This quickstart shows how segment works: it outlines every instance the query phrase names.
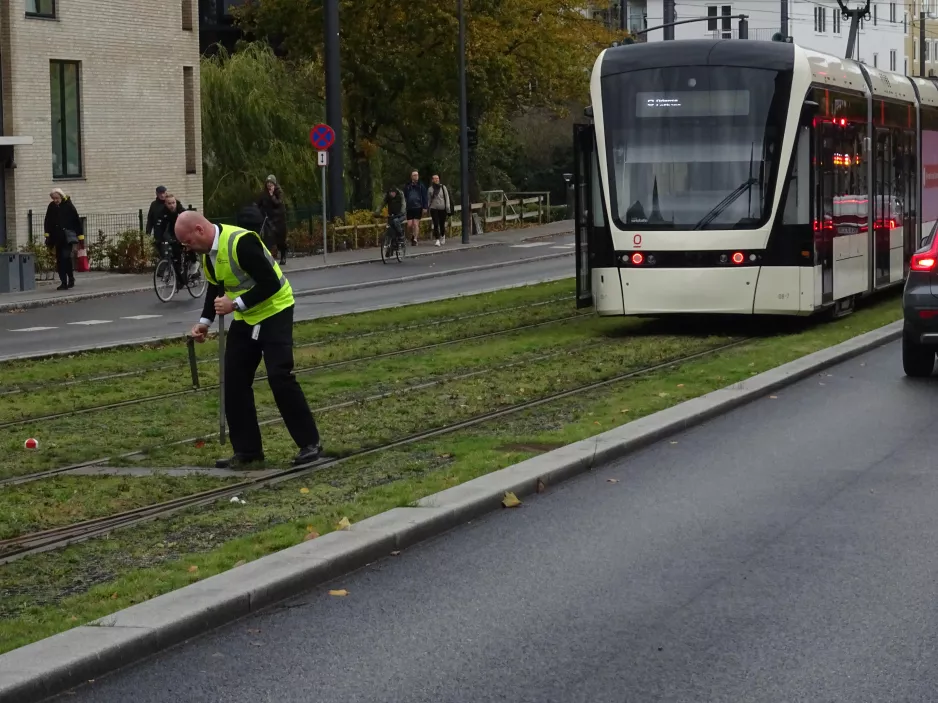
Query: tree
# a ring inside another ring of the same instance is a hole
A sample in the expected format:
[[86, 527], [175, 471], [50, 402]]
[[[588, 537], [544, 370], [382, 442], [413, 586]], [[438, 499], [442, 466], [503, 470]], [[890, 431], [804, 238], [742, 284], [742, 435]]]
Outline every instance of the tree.
[[[457, 0], [442, 0], [417, 6], [376, 0], [340, 0], [342, 75], [352, 201], [360, 207], [372, 205], [373, 176], [370, 165], [379, 150], [413, 166], [450, 158], [458, 145]], [[618, 36], [582, 14], [578, 5], [568, 0], [466, 0], [469, 127], [481, 139], [503, 135], [508, 119], [536, 107], [562, 112], [570, 102], [587, 100], [590, 69], [600, 50]], [[289, 57], [321, 63], [323, 51], [322, 0], [250, 0], [237, 15], [245, 29], [265, 36], [278, 35]], [[470, 193], [477, 196], [479, 149], [473, 139], [470, 156]]]
[[318, 201], [319, 177], [315, 152], [307, 141], [310, 127], [321, 120], [324, 113], [323, 105], [316, 97], [322, 69], [309, 61], [289, 63], [277, 59], [269, 46], [260, 42], [249, 44], [230, 56], [222, 48], [218, 55], [203, 60], [201, 67], [203, 155], [206, 212], [223, 215], [236, 212], [244, 203], [258, 197], [268, 174], [275, 174], [289, 201], [293, 206]]

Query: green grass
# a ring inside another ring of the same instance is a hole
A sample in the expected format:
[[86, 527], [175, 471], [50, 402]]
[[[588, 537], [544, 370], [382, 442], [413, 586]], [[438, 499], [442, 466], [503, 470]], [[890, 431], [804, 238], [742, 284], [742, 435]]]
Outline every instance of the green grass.
[[[405, 326], [422, 324], [453, 317], [493, 312], [493, 310], [540, 302], [556, 297], [572, 295], [575, 290], [571, 281], [564, 280], [483, 294], [343, 316], [321, 318], [296, 324], [294, 334], [296, 344], [327, 341], [340, 336], [395, 330]], [[45, 359], [0, 362], [0, 391], [116, 373], [122, 373], [171, 364], [188, 374], [184, 336], [189, 329], [179, 329], [179, 339], [158, 344], [140, 345], [125, 348], [69, 354], [50, 361]], [[198, 357], [204, 359], [216, 355], [217, 346], [213, 344], [197, 345]], [[7, 419], [0, 413], [0, 421]]]
[[[520, 461], [548, 448], [573, 442], [733, 383], [900, 318], [898, 301], [888, 300], [831, 324], [812, 326], [792, 334], [756, 340], [671, 370], [651, 373], [582, 397], [578, 396], [544, 405], [537, 409], [415, 445], [362, 458], [270, 488], [246, 493], [247, 505], [224, 503], [112, 533], [108, 539], [96, 539], [57, 552], [34, 555], [0, 568], [0, 650], [5, 651], [85, 622], [300, 542], [308, 531], [329, 532], [343, 516], [354, 522]], [[513, 383], [489, 388], [500, 397], [520, 397], [521, 383], [532, 384], [537, 379], [513, 377]], [[433, 413], [411, 408], [423, 423]], [[459, 406], [461, 395], [448, 401]]]

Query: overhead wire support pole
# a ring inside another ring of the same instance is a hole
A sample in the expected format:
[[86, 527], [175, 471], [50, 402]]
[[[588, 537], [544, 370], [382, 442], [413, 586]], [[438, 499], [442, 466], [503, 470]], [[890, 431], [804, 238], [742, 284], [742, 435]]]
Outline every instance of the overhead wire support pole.
[[857, 8], [851, 9], [846, 6], [843, 0], [837, 0], [839, 6], [843, 17], [850, 20], [850, 27], [845, 55], [846, 59], [853, 59], [853, 56], [859, 29], [859, 23], [861, 19], [870, 20], [870, 0], [866, 0], [865, 5], [863, 9]]
[[467, 87], [466, 66], [466, 40], [464, 6], [464, 0], [458, 0], [458, 10], [459, 106], [460, 176], [461, 184], [460, 190], [461, 200], [461, 221], [462, 225], [461, 240], [463, 244], [469, 244], [472, 224], [469, 185], [468, 145]]

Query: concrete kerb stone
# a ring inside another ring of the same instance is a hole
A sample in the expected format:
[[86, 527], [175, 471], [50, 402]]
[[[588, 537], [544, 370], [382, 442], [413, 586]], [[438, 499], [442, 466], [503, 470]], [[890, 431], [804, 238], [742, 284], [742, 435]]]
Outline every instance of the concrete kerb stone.
[[[89, 300], [113, 297], [123, 295], [147, 292], [153, 290], [152, 286], [140, 286], [132, 288], [76, 294], [71, 296], [18, 302], [0, 302], [0, 313], [20, 311], [54, 306]], [[326, 269], [338, 268], [380, 262], [381, 258], [371, 258], [360, 260], [322, 264], [311, 266], [289, 267], [285, 273], [298, 273]], [[469, 251], [505, 245], [505, 242], [486, 242], [457, 248], [436, 250], [410, 254], [408, 258], [413, 258]], [[320, 294], [358, 288], [366, 288], [376, 284], [369, 282], [369, 285], [338, 286], [334, 289], [326, 288], [318, 290]], [[547, 235], [541, 235], [530, 238], [523, 238], [521, 242], [537, 239], [559, 237], [571, 234], [573, 230]], [[434, 277], [447, 274], [433, 274], [426, 277]], [[318, 293], [309, 292], [308, 295], [313, 295]]]
[[419, 500], [412, 508], [397, 508], [355, 524], [350, 529], [333, 532], [105, 617], [90, 626], [76, 628], [0, 656], [0, 700], [12, 703], [30, 703], [58, 693], [213, 628], [324, 583], [402, 549], [498, 509], [506, 491], [522, 497], [536, 492], [540, 481], [548, 487], [670, 436], [900, 337], [902, 325], [900, 321], [791, 362], [728, 387], [688, 401], [601, 434], [527, 460]]

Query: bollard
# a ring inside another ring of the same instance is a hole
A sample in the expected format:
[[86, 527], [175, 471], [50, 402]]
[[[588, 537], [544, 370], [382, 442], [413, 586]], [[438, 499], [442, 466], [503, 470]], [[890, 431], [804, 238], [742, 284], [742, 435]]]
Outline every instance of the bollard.
[[199, 389], [200, 385], [198, 369], [195, 348], [195, 341], [193, 337], [187, 335], [187, 340], [188, 354], [192, 383], [194, 389]]

